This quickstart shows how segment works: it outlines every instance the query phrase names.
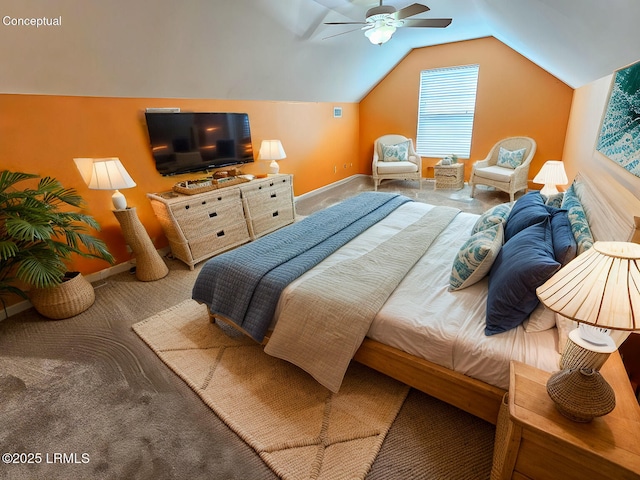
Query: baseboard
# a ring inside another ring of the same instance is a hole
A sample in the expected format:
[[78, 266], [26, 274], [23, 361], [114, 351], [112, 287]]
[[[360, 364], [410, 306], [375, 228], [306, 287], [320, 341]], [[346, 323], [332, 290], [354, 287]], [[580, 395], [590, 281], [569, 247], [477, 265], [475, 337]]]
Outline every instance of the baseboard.
[[[93, 273], [85, 275], [85, 278], [91, 283], [103, 281], [109, 277], [128, 271], [135, 266], [135, 259], [121, 263]], [[0, 308], [0, 321], [27, 310], [32, 307], [31, 301], [26, 300], [22, 301], [7, 307], [6, 311]], [[167, 255], [170, 251], [170, 247], [165, 247], [157, 251], [163, 257]]]
[[350, 176], [319, 188], [305, 193], [295, 197], [293, 201], [301, 200], [307, 197], [310, 197], [341, 185], [348, 182], [352, 181], [360, 177], [366, 177], [371, 178], [371, 175], [361, 174], [355, 174]]

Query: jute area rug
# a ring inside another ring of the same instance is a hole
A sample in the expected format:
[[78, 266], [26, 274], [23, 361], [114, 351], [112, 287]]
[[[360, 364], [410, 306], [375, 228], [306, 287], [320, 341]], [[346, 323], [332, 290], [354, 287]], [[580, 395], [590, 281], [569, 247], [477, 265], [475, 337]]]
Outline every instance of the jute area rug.
[[354, 362], [350, 367], [339, 392], [333, 394], [295, 366], [265, 354], [260, 346], [244, 336], [228, 335], [218, 326], [209, 321], [206, 306], [188, 300], [134, 325], [133, 329], [166, 364], [189, 385], [218, 416], [248, 444], [253, 448], [273, 471], [284, 479], [361, 479], [365, 477], [408, 393], [407, 386]]

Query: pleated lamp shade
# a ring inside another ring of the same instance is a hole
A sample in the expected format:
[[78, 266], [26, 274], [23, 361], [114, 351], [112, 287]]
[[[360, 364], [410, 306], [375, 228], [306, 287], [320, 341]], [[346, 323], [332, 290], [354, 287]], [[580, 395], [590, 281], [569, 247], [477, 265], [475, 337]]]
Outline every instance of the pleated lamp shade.
[[640, 245], [627, 242], [603, 242], [599, 241], [594, 243], [593, 247], [575, 258], [536, 290], [539, 299], [548, 308], [570, 319], [600, 328], [633, 331], [640, 329]]
[[533, 183], [544, 184], [544, 186], [540, 193], [547, 195], [558, 193], [556, 186], [559, 185], [566, 185], [568, 181], [563, 162], [555, 160], [548, 160], [543, 166], [537, 175], [533, 178]]

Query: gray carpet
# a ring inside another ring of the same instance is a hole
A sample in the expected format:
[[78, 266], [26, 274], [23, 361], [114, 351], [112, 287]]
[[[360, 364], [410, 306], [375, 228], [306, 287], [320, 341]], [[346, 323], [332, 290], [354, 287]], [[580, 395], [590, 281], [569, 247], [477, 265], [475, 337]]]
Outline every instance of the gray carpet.
[[[0, 464], [0, 479], [57, 479], [80, 478], [103, 479], [269, 479], [277, 477], [248, 446], [220, 420], [184, 382], [168, 369], [131, 329], [133, 324], [189, 298], [192, 285], [198, 270], [192, 271], [179, 261], [167, 258], [171, 274], [156, 282], [138, 282], [133, 275], [119, 274], [96, 286], [96, 303], [87, 311], [73, 318], [59, 321], [45, 320], [32, 309], [0, 322], [0, 453], [31, 453], [34, 464]], [[412, 389], [368, 474], [368, 479], [480, 479], [489, 477], [495, 428], [489, 424]], [[422, 190], [416, 190], [417, 182], [383, 182], [380, 191], [397, 191], [431, 203], [447, 203], [468, 211], [482, 211], [491, 205], [509, 200], [502, 194], [488, 190], [480, 192], [477, 199], [468, 198], [468, 187], [459, 191], [433, 190], [433, 184], [426, 183]], [[359, 177], [353, 181], [316, 195], [306, 195], [296, 204], [299, 214], [308, 214], [372, 186], [369, 178]]]

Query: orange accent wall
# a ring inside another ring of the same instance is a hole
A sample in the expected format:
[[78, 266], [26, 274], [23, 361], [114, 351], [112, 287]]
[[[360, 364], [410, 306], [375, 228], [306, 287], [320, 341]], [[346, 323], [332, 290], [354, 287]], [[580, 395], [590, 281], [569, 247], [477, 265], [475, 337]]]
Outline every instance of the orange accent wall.
[[[470, 160], [465, 160], [465, 177], [468, 181], [473, 161], [485, 158], [492, 146], [502, 138], [522, 135], [532, 137], [537, 143], [537, 152], [533, 160], [529, 174], [529, 180], [534, 177], [547, 159], [561, 160], [573, 93], [573, 89], [493, 37], [479, 39], [417, 49], [410, 52], [360, 103], [360, 155], [364, 162], [372, 157], [374, 139], [389, 133], [401, 134], [416, 139], [420, 72], [423, 70], [462, 65], [479, 64], [478, 86]], [[423, 158], [423, 177], [433, 177], [433, 167], [439, 158]], [[542, 187], [530, 184], [534, 188]]]
[[[358, 173], [371, 174], [372, 141], [383, 134], [399, 133], [415, 139], [417, 117], [419, 73], [424, 69], [476, 63], [480, 65], [477, 103], [471, 160], [482, 159], [497, 140], [510, 135], [529, 135], [539, 143], [530, 173], [532, 179], [546, 159], [561, 159], [573, 92], [571, 88], [492, 37], [414, 50], [402, 61], [359, 103], [330, 103], [247, 101], [198, 99], [118, 98], [0, 94], [0, 169], [19, 170], [58, 178], [65, 186], [77, 188], [88, 204], [87, 211], [103, 226], [99, 236], [104, 239], [119, 263], [130, 259], [118, 224], [112, 213], [110, 192], [88, 190], [73, 162], [74, 157], [119, 157], [138, 186], [124, 191], [130, 206], [136, 207], [140, 218], [158, 248], [166, 246], [167, 242], [147, 200], [146, 193], [169, 190], [175, 182], [188, 178], [197, 178], [200, 174], [177, 177], [162, 177], [155, 169], [149, 149], [143, 112], [146, 107], [179, 107], [184, 111], [216, 111], [247, 112], [250, 116], [255, 157], [262, 139], [279, 138], [282, 142], [288, 158], [280, 162], [281, 172], [293, 174], [295, 194], [299, 195]], [[106, 267], [104, 262], [78, 259], [69, 268], [92, 274]], [[258, 161], [243, 168], [244, 173], [266, 173], [267, 162]], [[434, 176], [431, 168], [438, 159], [423, 159], [424, 176]], [[333, 106], [342, 106], [342, 118], [333, 118]], [[466, 175], [468, 179], [471, 162], [466, 161]]]
[[[174, 183], [187, 178], [198, 178], [203, 173], [163, 178], [156, 170], [150, 152], [143, 111], [148, 107], [179, 107], [184, 111], [211, 111], [248, 112], [251, 124], [255, 163], [242, 167], [244, 173], [261, 173], [267, 171], [268, 163], [257, 160], [261, 140], [275, 138], [281, 140], [288, 158], [280, 161], [280, 172], [293, 174], [295, 194], [299, 195], [362, 171], [356, 170], [358, 146], [354, 139], [358, 138], [359, 122], [357, 104], [344, 104], [186, 99], [112, 98], [0, 94], [0, 168], [57, 177], [65, 187], [75, 187], [87, 202], [87, 210], [100, 224], [102, 229], [98, 236], [104, 239], [119, 264], [130, 259], [118, 224], [112, 212], [111, 192], [88, 190], [73, 162], [74, 157], [119, 157], [138, 186], [123, 191], [130, 206], [136, 207], [140, 219], [158, 248], [165, 247], [167, 243], [145, 193], [170, 190]], [[69, 268], [92, 274], [108, 266], [103, 262], [79, 258]], [[342, 106], [342, 118], [333, 118], [333, 106]]]

